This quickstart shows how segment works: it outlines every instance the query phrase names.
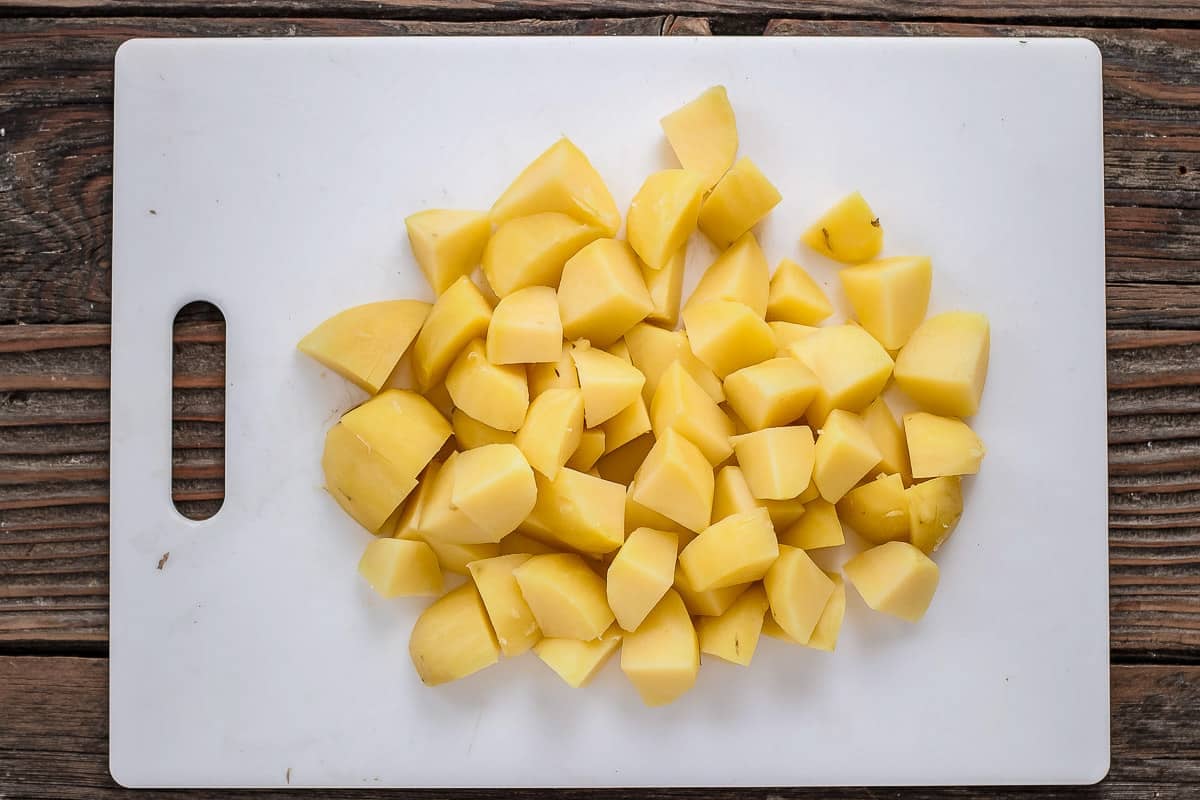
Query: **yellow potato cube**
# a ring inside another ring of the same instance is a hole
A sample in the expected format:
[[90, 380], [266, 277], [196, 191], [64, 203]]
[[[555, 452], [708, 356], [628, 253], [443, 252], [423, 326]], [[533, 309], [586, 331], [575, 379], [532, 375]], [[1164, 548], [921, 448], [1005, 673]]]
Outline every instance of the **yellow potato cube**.
[[868, 606], [875, 610], [916, 623], [925, 613], [937, 588], [939, 573], [937, 565], [916, 547], [906, 542], [887, 542], [860, 553], [846, 562], [843, 568], [845, 576], [854, 586]]
[[620, 358], [628, 364], [632, 365], [632, 358], [629, 352], [627, 345], [623, 339], [619, 339], [603, 349], [610, 354]]
[[925, 410], [946, 416], [969, 417], [976, 413], [985, 384], [989, 360], [990, 338], [988, 319], [983, 315], [969, 312], [948, 312], [928, 318], [912, 335], [897, 357], [895, 373], [897, 385]]
[[554, 363], [562, 353], [563, 327], [559, 313], [559, 303], [554, 289], [543, 286], [531, 286], [518, 290], [502, 298], [495, 307], [486, 337], [487, 356], [490, 363], [499, 364]]
[[417, 484], [417, 477], [450, 436], [450, 425], [423, 397], [408, 391], [388, 389], [347, 413], [327, 434], [322, 460], [326, 488], [346, 513], [372, 532], [378, 531]]
[[600, 638], [586, 642], [573, 639], [543, 638], [533, 647], [534, 653], [572, 688], [581, 688], [587, 685], [614, 654], [621, 645], [623, 633], [618, 626], [612, 625]]
[[834, 585], [834, 591], [826, 605], [806, 645], [811, 648], [829, 652], [834, 652], [845, 614], [846, 596], [844, 580], [839, 573], [826, 573]]
[[561, 212], [597, 229], [600, 235], [613, 236], [620, 226], [620, 213], [604, 181], [585, 155], [566, 137], [558, 140], [526, 167], [493, 205], [490, 215], [493, 222], [501, 224], [509, 220], [545, 212]]
[[646, 381], [643, 388], [643, 395], [647, 404], [651, 404], [662, 376], [673, 362], [678, 361], [688, 373], [715, 402], [719, 403], [725, 400], [721, 381], [692, 352], [689, 340], [683, 331], [670, 331], [644, 323], [638, 323], [623, 336], [633, 365], [644, 374]]
[[911, 484], [911, 469], [903, 430], [883, 399], [879, 397], [866, 408], [861, 415], [864, 424], [880, 452], [882, 457], [877, 468], [884, 473], [900, 475], [906, 486]]
[[737, 466], [729, 465], [721, 468], [716, 475], [714, 485], [714, 494], [711, 521], [715, 523], [735, 514], [752, 511], [761, 505], [752, 493], [741, 468]]
[[601, 554], [616, 550], [623, 543], [625, 536], [624, 520], [625, 486], [568, 468], [562, 468], [553, 481], [536, 475], [538, 494], [536, 504], [522, 529], [543, 539], [584, 553]]
[[734, 163], [738, 145], [738, 138], [735, 115], [729, 102], [725, 87], [720, 85], [711, 87], [689, 103], [662, 118], [660, 124], [677, 158], [684, 169], [703, 175], [703, 186], [706, 190], [714, 186]]
[[684, 305], [685, 310], [719, 300], [738, 302], [748, 306], [760, 317], [765, 317], [768, 304], [770, 277], [768, 262], [752, 232], [747, 232], [730, 245], [704, 272], [694, 290]]
[[801, 237], [802, 242], [823, 255], [846, 264], [858, 264], [876, 257], [882, 248], [883, 232], [879, 220], [860, 193], [855, 192], [843, 198], [820, 217]]
[[347, 309], [321, 323], [298, 343], [299, 350], [371, 394], [375, 394], [384, 386], [395, 367], [420, 330], [431, 308], [430, 304], [412, 300], [399, 300], [366, 304]]
[[782, 196], [751, 159], [742, 156], [725, 174], [712, 190], [702, 204], [698, 220], [698, 228], [718, 247], [726, 247], [765, 217], [781, 201]]
[[449, 367], [462, 349], [472, 340], [485, 336], [492, 316], [492, 307], [482, 293], [468, 277], [461, 277], [440, 295], [430, 311], [414, 344], [413, 357], [413, 375], [419, 389], [424, 393], [443, 380]]
[[554, 362], [530, 364], [527, 368], [529, 390], [531, 399], [536, 397], [548, 390], [554, 388], [579, 388], [578, 374], [571, 353], [570, 343], [562, 342], [560, 354]]
[[610, 452], [619, 448], [626, 444], [651, 431], [651, 422], [645, 402], [640, 393], [632, 403], [616, 415], [601, 424], [605, 438], [606, 450]]
[[686, 242], [668, 261], [663, 268], [655, 270], [642, 263], [640, 267], [644, 283], [651, 302], [651, 310], [646, 317], [647, 322], [659, 324], [674, 328], [678, 322], [686, 263], [687, 246]]
[[629, 486], [655, 442], [655, 437], [651, 434], [645, 434], [631, 442], [604, 455], [597, 462], [594, 468], [605, 480], [618, 483], [624, 486]]
[[674, 589], [680, 594], [690, 614], [701, 616], [719, 616], [727, 611], [741, 594], [752, 586], [751, 582], [699, 592], [690, 583], [681, 566], [677, 564], [675, 572]]
[[807, 487], [812, 477], [814, 457], [814, 441], [811, 430], [806, 425], [770, 428], [732, 437], [731, 441], [739, 464], [754, 497], [766, 500], [784, 500], [796, 497]]
[[834, 309], [825, 292], [807, 272], [797, 262], [784, 258], [778, 265], [770, 281], [766, 316], [769, 321], [779, 321], [808, 326], [816, 325], [833, 314]]
[[559, 388], [543, 392], [531, 402], [523, 424], [515, 436], [515, 444], [525, 456], [531, 467], [552, 480], [578, 449], [584, 430], [584, 403], [582, 390]]
[[532, 556], [526, 554], [498, 556], [468, 563], [468, 569], [482, 599], [503, 654], [509, 658], [519, 655], [530, 649], [543, 637], [532, 612], [521, 593], [513, 572]]
[[417, 488], [411, 493], [402, 506], [398, 509], [399, 513], [394, 513], [381, 533], [397, 538], [413, 540], [422, 540], [418, 532], [422, 510], [429, 496], [441, 464], [436, 460], [430, 462], [420, 477]]
[[605, 433], [600, 429], [582, 430], [579, 444], [574, 452], [568, 460], [566, 466], [582, 472], [592, 469], [606, 450]]
[[675, 361], [665, 371], [658, 384], [651, 406], [651, 422], [655, 435], [661, 438], [669, 430], [673, 430], [686, 438], [698, 447], [710, 464], [718, 464], [727, 459], [733, 450], [729, 438], [733, 433], [733, 424], [716, 403], [687, 372], [679, 361]]
[[970, 427], [960, 420], [921, 412], [904, 414], [903, 422], [914, 479], [973, 474], [978, 473], [985, 451], [983, 443]]
[[447, 420], [451, 420], [455, 409], [453, 401], [445, 387], [444, 382], [439, 382], [421, 393], [423, 397], [431, 403], [439, 413]]
[[629, 243], [614, 239], [597, 239], [586, 246], [568, 260], [564, 266], [558, 292], [558, 302], [565, 336], [569, 339], [588, 339], [595, 347], [606, 347], [617, 341], [631, 327], [645, 318], [654, 307], [641, 274], [641, 266]]
[[769, 321], [768, 325], [775, 336], [778, 348], [777, 353], [778, 357], [791, 357], [790, 345], [795, 342], [808, 337], [819, 329], [817, 327], [781, 321]]
[[375, 592], [385, 598], [408, 596], [437, 595], [441, 593], [443, 584], [442, 574], [435, 553], [424, 542], [390, 538], [376, 538], [369, 543], [358, 565], [358, 570]]
[[677, 592], [669, 590], [636, 631], [625, 635], [621, 655], [621, 668], [639, 694], [644, 704], [653, 707], [669, 704], [685, 693], [694, 685], [700, 666], [698, 638], [685, 605]]
[[665, 516], [690, 530], [699, 532], [708, 526], [711, 512], [714, 484], [712, 466], [696, 446], [672, 429], [668, 429], [657, 439], [634, 477], [633, 500]]
[[455, 408], [452, 414], [451, 421], [454, 433], [454, 437], [460, 449], [467, 450], [489, 444], [510, 444], [514, 442], [516, 434], [510, 431], [499, 430], [474, 419], [460, 409]]
[[795, 641], [802, 644], [808, 642], [834, 590], [834, 583], [812, 560], [804, 550], [783, 545], [779, 547], [779, 555], [764, 577], [764, 585], [774, 620]]
[[807, 550], [840, 546], [846, 542], [836, 506], [817, 497], [806, 505], [804, 514], [779, 536], [780, 544]]
[[816, 375], [798, 359], [786, 357], [770, 359], [738, 370], [725, 377], [724, 388], [728, 403], [750, 430], [755, 430], [786, 425], [801, 417], [821, 387]]
[[928, 304], [932, 279], [931, 260], [925, 256], [904, 256], [884, 259], [841, 270], [839, 274], [844, 291], [860, 324], [888, 350], [896, 350], [902, 347], [924, 319]]
[[641, 393], [646, 378], [635, 367], [618, 357], [596, 348], [590, 347], [586, 341], [574, 344], [571, 352], [579, 378], [579, 384], [583, 393], [586, 427], [591, 428], [596, 427], [628, 407]]
[[497, 542], [517, 528], [533, 509], [537, 494], [537, 489], [533, 471], [520, 449], [515, 444], [491, 444], [463, 452], [458, 456], [450, 504], [465, 514], [478, 526], [492, 535], [486, 541]]
[[836, 408], [856, 412], [862, 411], [884, 388], [892, 372], [893, 360], [877, 341], [861, 328], [852, 324], [819, 328], [813, 334], [790, 345], [790, 353], [811, 369], [821, 384], [807, 411], [808, 421], [815, 427], [820, 427], [831, 410]]
[[872, 544], [880, 544], [887, 541], [908, 540], [910, 531], [908, 501], [902, 479], [898, 474], [880, 475], [876, 480], [865, 483], [849, 491], [837, 504], [838, 513], [845, 522]]
[[679, 550], [694, 538], [695, 534], [672, 520], [638, 503], [632, 498], [634, 487], [632, 483], [627, 489], [625, 507], [625, 529], [627, 533], [642, 528], [671, 532], [676, 534]]
[[724, 614], [714, 617], [702, 617], [697, 624], [700, 649], [702, 653], [712, 655], [742, 666], [749, 666], [757, 646], [768, 604], [764, 588], [756, 584], [741, 594]]
[[963, 506], [961, 480], [957, 475], [935, 478], [913, 486], [906, 490], [911, 543], [927, 554], [935, 552], [954, 530], [962, 514]]
[[632, 531], [609, 565], [607, 575], [607, 598], [618, 624], [627, 631], [636, 630], [673, 583], [679, 538], [671, 532], [640, 528]]
[[500, 649], [480, 595], [473, 583], [466, 583], [443, 596], [423, 611], [414, 625], [409, 644], [410, 656], [420, 678], [427, 685], [433, 686], [463, 678], [497, 662], [500, 655]]
[[774, 357], [777, 349], [773, 333], [765, 321], [746, 305], [730, 301], [714, 301], [683, 310], [684, 324], [693, 350], [698, 358], [722, 379], [731, 373]]
[[470, 274], [479, 263], [485, 246], [491, 234], [491, 222], [486, 212], [442, 209], [431, 209], [410, 215], [404, 220], [415, 260], [436, 294], [441, 294], [459, 278]]
[[461, 453], [452, 453], [437, 471], [428, 494], [425, 498], [417, 528], [417, 535], [432, 546], [436, 543], [455, 544], [496, 544], [502, 537], [478, 524], [461, 509], [453, 505], [453, 496], [456, 483], [456, 474]]
[[762, 635], [792, 644], [801, 644], [784, 631], [774, 619], [774, 618], [769, 608], [764, 617], [761, 633]]
[[477, 339], [469, 343], [457, 357], [446, 376], [446, 387], [455, 405], [469, 415], [489, 426], [502, 430], [517, 431], [524, 421], [529, 403], [528, 387], [524, 368], [519, 365], [496, 365], [487, 360], [484, 341]]
[[733, 515], [709, 526], [684, 548], [678, 558], [690, 585], [700, 591], [755, 581], [763, 577], [779, 554], [778, 543], [766, 509], [758, 509]]
[[813, 480], [823, 498], [830, 503], [836, 503], [879, 463], [881, 455], [860, 417], [845, 411], [835, 409], [829, 416], [816, 440]]
[[767, 509], [773, 525], [777, 531], [787, 528], [800, 518], [805, 512], [805, 501], [801, 499], [802, 495], [794, 498], [779, 500], [759, 500], [758, 503]]
[[654, 173], [647, 177], [632, 200], [627, 217], [626, 237], [638, 255], [651, 269], [663, 269], [696, 229], [703, 193], [706, 187], [702, 175], [678, 168]]
[[546, 554], [533, 556], [512, 572], [543, 634], [548, 637], [573, 639], [588, 641], [599, 638], [613, 622], [615, 618], [607, 603], [604, 580], [591, 569], [578, 554]]
[[[804, 492], [797, 498], [798, 501], [805, 504], [809, 503], [820, 498], [820, 493], [815, 483], [816, 482], [811, 482]], [[814, 472], [815, 470], [815, 461], [814, 463]]]
[[565, 263], [585, 246], [602, 235], [599, 230], [562, 213], [546, 212], [513, 219], [502, 224], [489, 240], [482, 257], [483, 272], [490, 286], [500, 298], [526, 287], [535, 286], [558, 287]]

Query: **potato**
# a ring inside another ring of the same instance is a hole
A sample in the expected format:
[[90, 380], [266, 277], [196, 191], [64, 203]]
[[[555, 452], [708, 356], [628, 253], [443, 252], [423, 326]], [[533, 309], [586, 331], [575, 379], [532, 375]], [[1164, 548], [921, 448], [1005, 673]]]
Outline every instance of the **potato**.
[[626, 237], [640, 258], [652, 269], [663, 269], [696, 229], [705, 184], [703, 175], [685, 170], [671, 169], [654, 173], [647, 177], [631, 202], [626, 221]]
[[821, 387], [816, 375], [798, 359], [786, 357], [769, 359], [733, 372], [725, 378], [724, 387], [728, 403], [750, 430], [755, 430], [786, 425], [801, 417]]
[[438, 382], [433, 386], [421, 392], [422, 396], [432, 404], [435, 408], [447, 421], [451, 420], [455, 409], [454, 404], [443, 382]]
[[477, 420], [500, 430], [517, 431], [524, 422], [529, 403], [528, 387], [524, 368], [519, 365], [496, 365], [487, 360], [484, 340], [476, 339], [469, 343], [457, 357], [446, 375], [446, 387], [456, 406]]
[[580, 389], [559, 388], [545, 391], [532, 401], [523, 423], [515, 438], [515, 444], [525, 456], [531, 467], [552, 480], [577, 450], [580, 444], [584, 430], [584, 405], [583, 394]]
[[388, 389], [347, 413], [327, 434], [322, 460], [326, 488], [346, 513], [372, 532], [379, 530], [417, 484], [417, 477], [450, 436], [450, 424], [423, 398], [413, 392]]
[[684, 304], [684, 310], [718, 300], [739, 302], [751, 308], [760, 317], [765, 317], [768, 304], [770, 276], [768, 262], [752, 232], [747, 232], [735, 241], [705, 270], [693, 292]]
[[648, 411], [644, 400], [640, 393], [632, 403], [616, 415], [601, 424], [605, 438], [606, 450], [611, 452], [651, 431], [652, 427]]
[[641, 274], [641, 265], [628, 243], [614, 239], [597, 239], [584, 247], [567, 261], [563, 269], [558, 291], [558, 302], [565, 336], [569, 339], [588, 339], [595, 347], [606, 347], [617, 341], [628, 330], [647, 316], [654, 307]]
[[451, 419], [455, 440], [460, 450], [467, 450], [487, 444], [514, 443], [516, 434], [510, 431], [499, 430], [474, 419], [460, 409], [454, 408]]
[[945, 476], [976, 474], [986, 452], [983, 443], [967, 424], [960, 420], [921, 412], [903, 415], [903, 423], [914, 479], [920, 479]]
[[544, 286], [531, 286], [518, 290], [502, 298], [495, 307], [486, 337], [487, 358], [492, 364], [503, 365], [507, 364], [548, 363], [556, 362], [562, 353], [563, 324], [560, 318], [558, 298], [554, 289]]
[[562, 342], [560, 354], [553, 363], [537, 363], [528, 365], [527, 372], [530, 397], [535, 398], [547, 390], [554, 388], [579, 388], [578, 374], [571, 353], [570, 343]]
[[633, 364], [646, 378], [642, 393], [648, 405], [652, 402], [661, 378], [673, 362], [678, 361], [684, 369], [716, 403], [726, 400], [721, 382], [693, 353], [687, 335], [682, 331], [670, 331], [644, 323], [638, 323], [623, 336]]
[[640, 528], [647, 528], [674, 533], [677, 537], [679, 549], [694, 538], [695, 533], [664, 516], [636, 502], [632, 496], [634, 487], [632, 483], [627, 489], [625, 507], [625, 529], [627, 533]]
[[677, 325], [682, 298], [682, 287], [686, 264], [687, 247], [686, 242], [668, 261], [661, 269], [655, 270], [642, 263], [640, 267], [644, 284], [651, 302], [651, 309], [645, 321], [673, 328]]
[[834, 410], [830, 414], [816, 441], [813, 480], [823, 498], [830, 503], [836, 503], [880, 462], [881, 455], [860, 418], [846, 411]]
[[782, 196], [751, 159], [742, 156], [726, 173], [708, 195], [702, 204], [698, 220], [698, 228], [718, 247], [724, 248], [748, 231], [768, 214], [781, 201]]
[[594, 468], [605, 480], [615, 482], [628, 487], [656, 441], [652, 434], [644, 434], [631, 442], [604, 455], [597, 462]]
[[931, 260], [925, 256], [905, 256], [884, 259], [841, 270], [839, 276], [846, 295], [860, 324], [888, 350], [896, 350], [902, 347], [924, 319], [928, 306], [932, 277]]
[[882, 397], [878, 397], [860, 414], [863, 422], [880, 452], [882, 457], [878, 465], [879, 471], [890, 474], [899, 474], [907, 487], [912, 482], [911, 469], [904, 432]]
[[833, 504], [818, 498], [807, 504], [803, 515], [779, 535], [780, 544], [807, 550], [839, 546], [845, 543], [844, 534], [836, 508]]
[[741, 594], [752, 586], [752, 582], [708, 590], [703, 592], [698, 591], [692, 586], [682, 568], [677, 564], [675, 573], [674, 588], [684, 601], [689, 613], [699, 616], [719, 616], [727, 611]]
[[499, 226], [488, 242], [482, 257], [482, 268], [487, 281], [498, 297], [502, 298], [520, 289], [532, 286], [557, 287], [566, 262], [586, 245], [602, 236], [601, 231], [563, 213], [545, 212], [509, 220]]
[[814, 441], [811, 430], [807, 426], [772, 427], [730, 438], [737, 458], [754, 497], [765, 500], [784, 500], [796, 497], [807, 487], [812, 478], [814, 455]]
[[497, 662], [500, 654], [500, 649], [481, 598], [473, 583], [466, 583], [436, 601], [422, 612], [414, 625], [409, 644], [410, 656], [420, 678], [427, 685], [433, 686], [463, 678]]
[[840, 574], [826, 572], [827, 577], [834, 583], [834, 590], [821, 615], [809, 639], [805, 644], [811, 648], [831, 652], [835, 650], [837, 641], [844, 617], [846, 601], [846, 596], [844, 580]]
[[384, 386], [395, 367], [419, 332], [431, 308], [430, 304], [412, 300], [398, 300], [366, 304], [347, 309], [324, 321], [304, 337], [297, 345], [299, 350], [365, 391], [375, 394]]
[[533, 556], [515, 569], [513, 574], [543, 634], [548, 637], [575, 639], [587, 641], [599, 638], [614, 621], [614, 616], [607, 603], [604, 580], [589, 567], [580, 556], [573, 554], [547, 554]]
[[754, 510], [733, 515], [711, 525], [697, 536], [679, 555], [679, 561], [690, 585], [699, 591], [725, 587], [757, 580], [763, 577], [780, 552], [767, 509], [759, 508]]
[[522, 530], [535, 536], [584, 553], [601, 554], [616, 550], [624, 542], [625, 532], [623, 519], [625, 486], [568, 468], [562, 468], [553, 481], [537, 476], [538, 497], [533, 510], [522, 526]]
[[443, 587], [442, 575], [435, 553], [424, 542], [390, 538], [376, 538], [369, 543], [358, 565], [358, 570], [375, 592], [385, 598], [405, 596], [439, 595]]
[[650, 409], [651, 422], [655, 435], [661, 438], [669, 429], [679, 433], [698, 447], [710, 464], [719, 464], [733, 452], [729, 438], [733, 433], [733, 424], [716, 403], [687, 372], [678, 360], [666, 369], [658, 384]]
[[607, 570], [607, 598], [618, 624], [627, 631], [635, 631], [673, 583], [678, 547], [678, 539], [675, 533], [640, 527], [629, 534], [624, 544], [614, 557]]
[[571, 639], [543, 638], [533, 648], [536, 655], [566, 682], [572, 689], [585, 687], [619, 648], [624, 635], [618, 626], [613, 625], [597, 639], [587, 642]]
[[703, 175], [703, 186], [705, 190], [714, 186], [734, 163], [738, 145], [738, 137], [734, 112], [729, 102], [725, 86], [712, 86], [689, 103], [662, 118], [660, 124], [677, 158], [684, 169]]
[[603, 348], [606, 352], [619, 358], [628, 364], [633, 365], [632, 358], [629, 352], [628, 347], [623, 338], [622, 338]]
[[756, 499], [751, 491], [741, 467], [729, 465], [719, 469], [715, 477], [713, 505], [711, 521], [715, 523], [735, 514], [752, 511], [760, 506], [760, 501]]
[[896, 358], [896, 384], [925, 410], [945, 416], [969, 417], [976, 414], [985, 384], [989, 360], [990, 337], [988, 319], [982, 314], [964, 312], [947, 312], [929, 318], [914, 332]]
[[799, 645], [803, 643], [797, 641], [792, 637], [774, 620], [769, 608], [765, 614], [761, 631], [762, 635], [792, 644]]
[[568, 460], [566, 465], [576, 470], [585, 472], [593, 467], [606, 450], [605, 433], [600, 429], [582, 430], [579, 444], [574, 452]]
[[477, 523], [453, 502], [457, 471], [460, 458], [466, 453], [452, 453], [438, 471], [423, 505], [417, 531], [420, 538], [430, 543], [465, 544], [495, 544], [505, 535], [488, 529]]
[[896, 474], [878, 476], [876, 480], [865, 483], [849, 491], [837, 504], [837, 510], [842, 519], [863, 537], [875, 545], [888, 541], [908, 540], [910, 531], [908, 501], [902, 479]]
[[781, 260], [770, 280], [766, 318], [770, 321], [781, 321], [809, 326], [816, 325], [833, 314], [833, 307], [824, 291], [808, 273], [796, 262], [786, 258]]
[[721, 379], [738, 370], [774, 357], [777, 348], [773, 333], [765, 321], [746, 305], [730, 301], [713, 301], [697, 306], [686, 308], [682, 314], [686, 331], [696, 356]]
[[459, 278], [470, 274], [479, 263], [485, 246], [491, 234], [491, 222], [486, 212], [442, 209], [430, 209], [407, 216], [405, 223], [413, 255], [435, 294], [440, 295]]
[[765, 590], [757, 583], [741, 594], [727, 611], [718, 617], [702, 617], [697, 625], [701, 653], [713, 655], [735, 664], [749, 666], [756, 649], [768, 603]]
[[758, 500], [758, 503], [767, 509], [773, 526], [777, 531], [785, 529], [799, 519], [805, 512], [805, 502], [800, 495], [794, 498], [779, 500]]
[[646, 378], [634, 367], [618, 357], [596, 348], [590, 347], [586, 341], [574, 344], [571, 352], [579, 378], [579, 384], [583, 394], [586, 426], [591, 429], [608, 420], [629, 406], [641, 393]]
[[653, 707], [669, 704], [686, 692], [695, 684], [700, 664], [698, 638], [684, 602], [675, 590], [669, 590], [635, 632], [625, 634], [621, 656], [621, 669], [638, 692], [644, 704]]
[[474, 561], [467, 565], [471, 576], [482, 599], [502, 652], [507, 657], [517, 656], [532, 648], [543, 637], [533, 615], [521, 592], [513, 573], [532, 556], [525, 554], [515, 554]]
[[775, 336], [777, 344], [777, 356], [782, 357], [792, 357], [789, 347], [792, 343], [808, 337], [819, 329], [816, 327], [782, 321], [769, 321], [768, 326]]
[[820, 387], [809, 406], [807, 416], [811, 425], [818, 428], [822, 426], [830, 411], [836, 408], [858, 413], [866, 408], [884, 388], [891, 374], [893, 365], [892, 359], [877, 341], [861, 328], [853, 325], [840, 325], [820, 328], [811, 335], [791, 344], [790, 353], [811, 369], [820, 382]]
[[486, 541], [497, 542], [516, 529], [534, 507], [537, 491], [533, 471], [519, 448], [513, 444], [490, 444], [461, 453], [457, 460], [451, 497], [451, 505], [466, 514], [477, 526], [491, 534]]
[[495, 203], [490, 212], [491, 220], [498, 225], [513, 219], [545, 212], [559, 212], [570, 216], [596, 229], [600, 235], [613, 236], [620, 226], [620, 213], [604, 181], [585, 155], [566, 137], [558, 140], [525, 168]]
[[868, 606], [875, 610], [912, 622], [918, 621], [925, 613], [937, 588], [939, 573], [937, 565], [916, 547], [906, 542], [887, 542], [860, 553], [847, 561], [843, 567], [845, 576], [854, 586]]
[[846, 264], [858, 264], [876, 257], [882, 248], [883, 232], [879, 220], [860, 193], [855, 192], [843, 198], [820, 217], [801, 237], [802, 242], [823, 255]]
[[413, 375], [419, 389], [424, 392], [441, 382], [450, 366], [461, 350], [472, 340], [485, 336], [492, 316], [492, 307], [477, 287], [466, 277], [461, 277], [441, 294], [431, 309], [414, 344], [413, 357]]
[[963, 506], [961, 480], [958, 476], [937, 477], [906, 489], [911, 543], [927, 555], [936, 551], [955, 528], [962, 514]]
[[435, 460], [429, 463], [420, 477], [417, 488], [411, 493], [404, 503], [392, 517], [382, 533], [401, 539], [422, 540], [418, 532], [421, 513], [436, 479], [437, 474], [441, 467], [441, 463]]
[[808, 642], [834, 590], [834, 583], [811, 559], [804, 550], [783, 545], [779, 547], [779, 556], [766, 573], [763, 580], [773, 618], [791, 638], [802, 644]]
[[665, 516], [690, 530], [698, 532], [708, 527], [712, 504], [714, 481], [712, 466], [697, 447], [673, 429], [668, 429], [658, 438], [634, 477], [632, 496], [638, 503]]
[[561, 550], [523, 533], [518, 530], [502, 539], [498, 546], [499, 555], [533, 555], [562, 552]]

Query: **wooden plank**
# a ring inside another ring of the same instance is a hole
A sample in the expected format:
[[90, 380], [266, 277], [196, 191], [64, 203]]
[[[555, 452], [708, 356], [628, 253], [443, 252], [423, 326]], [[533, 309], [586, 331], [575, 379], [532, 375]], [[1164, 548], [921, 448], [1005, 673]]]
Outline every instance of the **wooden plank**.
[[[110, 779], [107, 768], [108, 726], [107, 659], [0, 657], [0, 759], [6, 797], [63, 800], [99, 800], [127, 796]], [[1143, 800], [1148, 797], [1183, 798], [1200, 791], [1200, 742], [1195, 735], [1195, 709], [1200, 702], [1200, 666], [1113, 666], [1111, 684], [1112, 724], [1112, 770], [1101, 785], [1085, 790], [1047, 786], [1036, 795], [1048, 799], [1088, 797], [1100, 800]], [[808, 790], [755, 789], [641, 790], [638, 795], [652, 800], [668, 798], [710, 798], [716, 800], [795, 797], [864, 800], [886, 797], [896, 800], [938, 800], [969, 797], [1009, 798], [1030, 797], [1030, 788], [982, 790], [916, 788], [899, 790], [845, 788]], [[198, 800], [280, 799], [299, 795], [280, 791], [251, 792], [178, 790], [170, 796]], [[412, 789], [404, 793], [324, 790], [319, 795], [330, 800], [373, 798], [441, 798], [445, 792]], [[462, 794], [476, 797], [543, 798], [543, 792], [478, 790]], [[613, 795], [590, 789], [558, 793], [560, 797], [601, 798]], [[291, 775], [302, 778], [304, 765], [296, 764]]]

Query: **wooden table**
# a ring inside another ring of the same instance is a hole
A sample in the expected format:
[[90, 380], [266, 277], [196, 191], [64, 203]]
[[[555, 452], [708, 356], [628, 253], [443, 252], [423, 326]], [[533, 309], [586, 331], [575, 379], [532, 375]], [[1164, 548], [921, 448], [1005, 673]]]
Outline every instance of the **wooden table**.
[[[1085, 36], [1097, 42], [1104, 54], [1106, 183], [1111, 583], [1112, 772], [1100, 786], [1075, 790], [854, 790], [779, 793], [842, 798], [1056, 797], [1177, 798], [1200, 795], [1200, 6], [1195, 0], [1040, 2], [1036, 0], [960, 0], [946, 7], [932, 2], [687, 0], [642, 3], [631, 0], [381, 0], [270, 0], [252, 5], [236, 0], [0, 0], [0, 798], [105, 798], [124, 794], [109, 778], [106, 767], [108, 366], [111, 255], [112, 65], [116, 46], [130, 37], [156, 36], [524, 34], [974, 35]], [[222, 327], [202, 311], [185, 315], [176, 331], [175, 492], [180, 505], [193, 514], [210, 510], [221, 498]], [[657, 795], [733, 797], [733, 791], [653, 793]], [[182, 792], [187, 797], [230, 797], [229, 793]]]

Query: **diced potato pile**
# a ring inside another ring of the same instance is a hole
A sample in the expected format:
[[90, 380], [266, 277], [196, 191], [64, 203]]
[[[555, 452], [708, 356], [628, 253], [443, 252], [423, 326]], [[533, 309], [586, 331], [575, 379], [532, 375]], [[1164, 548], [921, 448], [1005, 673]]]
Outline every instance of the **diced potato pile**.
[[[927, 316], [934, 271], [929, 256], [880, 256], [884, 243], [881, 219], [857, 191], [838, 201], [799, 235], [810, 255], [836, 260], [850, 315], [840, 322], [822, 285], [789, 253], [772, 272], [753, 230], [783, 198], [763, 166], [739, 154], [736, 121], [724, 87], [714, 87], [660, 121], [680, 164], [647, 176], [622, 217], [606, 183], [582, 151], [564, 137], [535, 159], [487, 211], [429, 209], [405, 220], [413, 253], [436, 301], [390, 300], [351, 308], [325, 321], [300, 342], [299, 349], [372, 395], [328, 430], [322, 463], [327, 491], [372, 535], [358, 570], [380, 597], [441, 595], [415, 622], [409, 648], [418, 676], [429, 686], [451, 681], [530, 650], [573, 688], [584, 686], [619, 649], [621, 669], [647, 706], [669, 704], [694, 686], [703, 654], [748, 666], [762, 634], [819, 650], [834, 651], [846, 609], [845, 578], [869, 608], [915, 623], [927, 612], [939, 580], [932, 555], [955, 529], [963, 512], [962, 479], [979, 471], [985, 446], [964, 420], [979, 409], [989, 358], [989, 321], [979, 313], [953, 311]], [[681, 294], [688, 240], [704, 235], [719, 251], [686, 301]], [[899, 422], [881, 395], [893, 380], [912, 408]], [[843, 546], [853, 550], [838, 572], [827, 568]]]

